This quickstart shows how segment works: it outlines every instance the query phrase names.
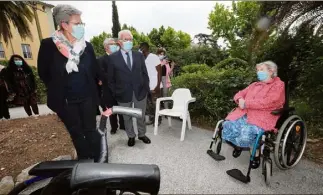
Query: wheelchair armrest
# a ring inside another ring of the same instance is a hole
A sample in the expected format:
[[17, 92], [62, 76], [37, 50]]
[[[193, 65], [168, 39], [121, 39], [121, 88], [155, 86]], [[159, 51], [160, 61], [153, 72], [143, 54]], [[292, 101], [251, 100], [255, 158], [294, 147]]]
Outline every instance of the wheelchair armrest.
[[287, 108], [283, 108], [271, 111], [271, 114], [274, 115], [282, 115], [284, 113], [288, 112], [288, 113], [296, 110], [295, 109], [294, 107], [289, 107]]
[[70, 185], [72, 189], [76, 190], [82, 188], [102, 188], [102, 187], [114, 190], [142, 192], [153, 194], [158, 194], [160, 186], [160, 171], [158, 165], [128, 164], [116, 164], [94, 163], [82, 163], [77, 165], [73, 168]]

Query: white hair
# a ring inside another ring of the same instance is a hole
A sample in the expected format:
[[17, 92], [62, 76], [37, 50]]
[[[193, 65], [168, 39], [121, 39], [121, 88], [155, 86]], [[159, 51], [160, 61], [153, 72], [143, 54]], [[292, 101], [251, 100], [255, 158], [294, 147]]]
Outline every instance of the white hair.
[[122, 34], [128, 33], [126, 34], [128, 34], [132, 37], [130, 38], [133, 38], [133, 36], [130, 30], [121, 30], [121, 32], [120, 30], [118, 34], [118, 38], [120, 41]]
[[114, 41], [115, 43], [115, 38], [106, 38], [103, 43], [103, 46], [107, 46], [110, 41]]
[[60, 26], [62, 22], [68, 22], [71, 16], [74, 15], [81, 15], [82, 13], [81, 11], [70, 5], [64, 4], [59, 4], [61, 5], [57, 5], [53, 10], [53, 16], [55, 20], [56, 24]]
[[256, 67], [260, 66], [261, 65], [266, 65], [268, 69], [269, 70], [273, 71], [273, 77], [276, 77], [277, 75], [277, 66], [274, 62], [270, 61], [264, 61], [266, 62], [262, 62], [256, 65]]

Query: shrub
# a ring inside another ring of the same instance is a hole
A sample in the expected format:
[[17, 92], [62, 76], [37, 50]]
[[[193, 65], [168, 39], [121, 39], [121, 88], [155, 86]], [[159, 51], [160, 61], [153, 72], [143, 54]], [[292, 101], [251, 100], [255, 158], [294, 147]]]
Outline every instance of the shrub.
[[249, 67], [249, 64], [245, 61], [241, 59], [237, 58], [230, 58], [226, 59], [216, 64], [213, 68], [216, 69], [234, 69], [245, 68]]
[[211, 68], [205, 64], [190, 64], [192, 65], [183, 66], [182, 69], [183, 73], [190, 73], [205, 72], [211, 70]]
[[190, 106], [192, 118], [198, 119], [201, 118], [207, 118], [210, 125], [214, 125], [220, 119], [225, 118], [229, 111], [235, 107], [233, 100], [233, 96], [240, 90], [244, 88], [249, 85], [252, 81], [254, 75], [247, 69], [243, 70], [243, 71], [235, 69], [222, 69], [217, 71], [213, 70], [202, 72], [200, 71], [196, 73], [185, 73], [173, 79], [173, 86], [172, 91], [178, 88], [187, 88], [191, 90], [192, 96], [196, 97], [196, 102]]

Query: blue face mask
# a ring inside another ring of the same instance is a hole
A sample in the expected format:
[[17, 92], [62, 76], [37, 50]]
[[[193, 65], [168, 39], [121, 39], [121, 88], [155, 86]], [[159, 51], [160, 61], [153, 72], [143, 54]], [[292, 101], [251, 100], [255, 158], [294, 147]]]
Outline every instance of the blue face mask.
[[73, 37], [74, 37], [78, 40], [82, 39], [84, 37], [85, 31], [85, 30], [83, 25], [73, 25], [72, 30], [73, 28], [73, 32], [71, 33]]
[[15, 65], [20, 66], [24, 65], [23, 64], [22, 60], [16, 60], [14, 61]]
[[123, 49], [127, 52], [128, 52], [132, 49], [133, 45], [133, 42], [131, 41], [125, 41], [127, 42], [123, 42]]
[[268, 73], [264, 71], [259, 71], [258, 70], [257, 75], [258, 80], [263, 81], [267, 79], [268, 77]]
[[113, 53], [119, 50], [120, 49], [119, 46], [115, 45], [109, 45], [109, 48], [112, 53]]

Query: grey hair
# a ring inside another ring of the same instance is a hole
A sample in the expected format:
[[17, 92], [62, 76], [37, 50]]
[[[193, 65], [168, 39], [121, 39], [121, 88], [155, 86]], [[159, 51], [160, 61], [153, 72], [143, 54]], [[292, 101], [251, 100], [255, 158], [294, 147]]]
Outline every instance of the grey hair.
[[274, 62], [270, 61], [264, 61], [266, 62], [262, 62], [256, 65], [256, 67], [260, 66], [261, 65], [266, 65], [268, 69], [269, 70], [273, 71], [273, 77], [276, 77], [277, 75], [278, 69], [277, 71], [277, 66]]
[[133, 36], [130, 30], [122, 30], [120, 31], [119, 31], [118, 35], [118, 39], [121, 39], [121, 35], [125, 33], [129, 34], [131, 37], [132, 39], [133, 37]]
[[107, 44], [111, 41], [116, 41], [116, 39], [114, 38], [106, 38], [103, 43], [103, 46], [109, 45]]
[[81, 15], [82, 13], [81, 11], [70, 5], [66, 4], [59, 4], [61, 5], [57, 5], [53, 10], [53, 16], [55, 20], [56, 24], [60, 26], [62, 22], [68, 22], [70, 17], [70, 16], [75, 15]]

